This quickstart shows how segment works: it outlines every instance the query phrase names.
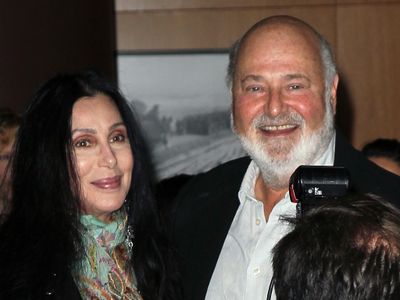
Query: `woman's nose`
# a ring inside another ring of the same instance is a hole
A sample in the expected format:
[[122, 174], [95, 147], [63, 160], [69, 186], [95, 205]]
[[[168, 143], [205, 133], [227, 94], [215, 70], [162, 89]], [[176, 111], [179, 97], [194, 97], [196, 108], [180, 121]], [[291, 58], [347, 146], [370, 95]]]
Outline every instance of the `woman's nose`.
[[106, 145], [101, 148], [100, 158], [99, 161], [100, 162], [100, 166], [104, 166], [110, 168], [112, 168], [116, 166], [117, 160], [114, 152], [110, 145]]

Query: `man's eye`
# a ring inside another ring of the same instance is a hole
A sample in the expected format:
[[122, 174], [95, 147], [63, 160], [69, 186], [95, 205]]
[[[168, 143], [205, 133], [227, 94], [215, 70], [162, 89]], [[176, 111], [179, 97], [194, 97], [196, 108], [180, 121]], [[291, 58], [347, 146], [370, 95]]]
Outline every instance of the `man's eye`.
[[78, 140], [78, 141], [74, 143], [76, 144], [74, 144], [76, 148], [89, 147], [91, 144], [89, 140]]
[[253, 93], [255, 92], [259, 92], [263, 89], [261, 87], [257, 86], [250, 86], [246, 88], [246, 91], [249, 92]]
[[302, 88], [302, 86], [297, 84], [293, 84], [289, 86], [289, 89], [293, 90], [297, 90]]

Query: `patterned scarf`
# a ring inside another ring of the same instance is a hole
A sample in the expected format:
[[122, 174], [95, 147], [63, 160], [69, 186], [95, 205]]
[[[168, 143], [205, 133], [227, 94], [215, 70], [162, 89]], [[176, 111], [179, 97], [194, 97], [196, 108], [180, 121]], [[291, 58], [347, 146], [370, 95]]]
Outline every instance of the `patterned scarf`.
[[113, 214], [112, 219], [110, 223], [104, 223], [90, 215], [85, 215], [81, 216], [81, 221], [85, 229], [83, 233], [83, 241], [86, 253], [82, 261], [74, 267], [72, 274], [83, 299], [100, 300], [106, 299], [113, 300], [143, 300], [136, 288], [134, 275], [131, 268], [129, 256], [125, 242], [126, 235], [125, 231], [127, 220], [126, 214], [122, 211], [118, 211]]

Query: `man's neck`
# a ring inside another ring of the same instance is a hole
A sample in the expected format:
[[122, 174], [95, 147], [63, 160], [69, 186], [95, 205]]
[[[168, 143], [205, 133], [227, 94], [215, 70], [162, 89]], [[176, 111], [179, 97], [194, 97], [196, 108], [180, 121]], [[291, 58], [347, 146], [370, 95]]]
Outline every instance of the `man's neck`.
[[274, 207], [285, 195], [287, 191], [287, 189], [275, 190], [269, 187], [265, 184], [261, 174], [257, 178], [254, 191], [256, 199], [262, 202], [263, 202], [265, 218], [267, 221], [271, 212]]

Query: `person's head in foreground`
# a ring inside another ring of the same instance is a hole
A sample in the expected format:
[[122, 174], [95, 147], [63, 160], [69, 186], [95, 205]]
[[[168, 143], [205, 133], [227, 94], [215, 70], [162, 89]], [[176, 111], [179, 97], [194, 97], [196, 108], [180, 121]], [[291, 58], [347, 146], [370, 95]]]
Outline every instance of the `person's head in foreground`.
[[400, 176], [400, 142], [395, 139], [386, 139], [380, 138], [366, 144], [362, 149], [362, 153], [367, 156], [369, 160], [388, 171]]
[[275, 292], [278, 300], [287, 300], [294, 299], [298, 300], [341, 299], [355, 300], [400, 299], [400, 211], [386, 202], [371, 195], [352, 195], [336, 200], [328, 201], [319, 207], [311, 210], [304, 217], [291, 220], [294, 226], [293, 230], [281, 239], [274, 248], [273, 266], [275, 280]]
[[164, 240], [160, 238], [160, 226], [151, 187], [151, 181], [145, 148], [138, 125], [128, 104], [115, 85], [93, 72], [58, 75], [43, 85], [35, 95], [26, 113], [17, 138], [15, 152], [12, 162], [12, 209], [0, 231], [0, 270], [2, 281], [1, 293], [8, 299], [29, 296], [35, 298], [59, 290], [71, 276], [82, 298], [110, 299], [116, 297], [131, 299], [169, 299], [168, 258]]

